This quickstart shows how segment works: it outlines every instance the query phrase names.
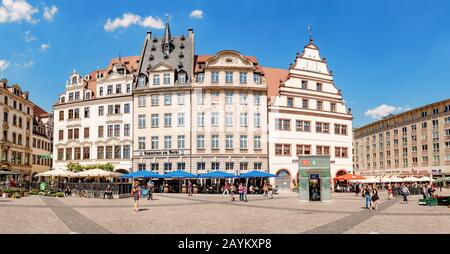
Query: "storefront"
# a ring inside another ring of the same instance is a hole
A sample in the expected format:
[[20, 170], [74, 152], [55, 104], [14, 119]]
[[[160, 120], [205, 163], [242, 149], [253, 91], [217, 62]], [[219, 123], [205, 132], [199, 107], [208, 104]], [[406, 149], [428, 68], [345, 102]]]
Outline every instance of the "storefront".
[[299, 180], [300, 184], [299, 191], [300, 201], [305, 202], [324, 202], [331, 201], [331, 194], [330, 185], [331, 181], [330, 174], [330, 156], [299, 156]]

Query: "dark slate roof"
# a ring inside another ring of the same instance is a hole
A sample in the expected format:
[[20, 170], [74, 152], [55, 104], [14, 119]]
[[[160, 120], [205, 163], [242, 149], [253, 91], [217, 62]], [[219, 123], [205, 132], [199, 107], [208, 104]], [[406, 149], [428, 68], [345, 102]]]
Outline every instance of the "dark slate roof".
[[[148, 76], [150, 70], [159, 65], [162, 64], [168, 65], [178, 71], [183, 70], [187, 73], [188, 77], [187, 84], [191, 84], [191, 79], [193, 75], [194, 47], [194, 38], [193, 31], [189, 29], [188, 35], [183, 35], [172, 37], [169, 26], [167, 23], [166, 28], [166, 32], [162, 38], [152, 37], [152, 34], [149, 32], [144, 43], [144, 47], [142, 53], [140, 67], [138, 71], [139, 75], [144, 74]], [[170, 41], [171, 52], [167, 56], [164, 51], [163, 46], [165, 41]]]

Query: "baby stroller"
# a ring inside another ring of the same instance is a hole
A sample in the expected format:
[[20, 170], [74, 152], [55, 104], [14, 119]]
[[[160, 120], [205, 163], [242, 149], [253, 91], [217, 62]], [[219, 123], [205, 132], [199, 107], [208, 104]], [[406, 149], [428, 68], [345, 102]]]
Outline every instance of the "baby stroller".
[[148, 199], [149, 195], [149, 190], [147, 189], [142, 189], [141, 194], [141, 198], [143, 198], [147, 197]]

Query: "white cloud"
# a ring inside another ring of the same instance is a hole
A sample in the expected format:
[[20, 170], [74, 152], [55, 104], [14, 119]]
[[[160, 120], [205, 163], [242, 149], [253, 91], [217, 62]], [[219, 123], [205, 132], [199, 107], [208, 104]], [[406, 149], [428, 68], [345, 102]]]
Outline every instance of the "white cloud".
[[3, 71], [7, 69], [10, 65], [10, 63], [8, 61], [4, 60], [0, 60], [0, 71]]
[[122, 17], [118, 17], [113, 20], [113, 19], [109, 18], [106, 22], [104, 26], [104, 30], [108, 32], [112, 32], [119, 28], [126, 28], [132, 25], [137, 25], [148, 28], [163, 29], [164, 27], [164, 22], [159, 17], [153, 18], [155, 17], [150, 16], [143, 18], [140, 16], [135, 14], [129, 13], [125, 13]]
[[48, 43], [43, 43], [42, 45], [41, 43], [40, 49], [43, 51], [48, 50], [46, 49], [50, 48], [50, 44]]
[[34, 62], [30, 60], [29, 62], [26, 62], [22, 64], [18, 63], [15, 63], [16, 68], [17, 67], [21, 67], [28, 68], [34, 66]]
[[44, 7], [44, 12], [43, 16], [47, 21], [52, 22], [54, 18], [54, 17], [58, 11], [58, 8], [56, 6], [52, 5], [51, 7]]
[[29, 4], [26, 0], [2, 0], [2, 4], [0, 6], [0, 23], [9, 23], [25, 21], [29, 23], [37, 23], [37, 20], [33, 19], [33, 14], [37, 13], [38, 9]]
[[396, 114], [406, 110], [408, 110], [408, 108], [406, 107], [397, 107], [384, 104], [381, 105], [373, 109], [371, 109], [365, 112], [365, 116], [370, 117], [374, 119], [379, 119], [388, 116], [392, 114]]
[[35, 40], [36, 39], [31, 33], [31, 31], [26, 31], [25, 34], [25, 41], [27, 42], [31, 42]]
[[196, 19], [202, 19], [204, 14], [205, 13], [201, 10], [195, 10], [191, 12], [190, 17]]

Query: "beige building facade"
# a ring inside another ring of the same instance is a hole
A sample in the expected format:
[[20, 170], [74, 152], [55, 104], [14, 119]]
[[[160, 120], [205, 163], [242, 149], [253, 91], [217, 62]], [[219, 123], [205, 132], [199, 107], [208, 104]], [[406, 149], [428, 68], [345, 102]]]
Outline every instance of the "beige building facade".
[[35, 105], [33, 110], [34, 114], [33, 121], [32, 149], [32, 157], [31, 162], [32, 166], [33, 174], [40, 173], [48, 171], [52, 169], [53, 161], [53, 115], [45, 111], [40, 107]]
[[383, 119], [359, 128], [355, 129], [354, 146], [355, 153], [354, 158], [355, 170], [362, 175], [371, 176], [388, 175], [430, 175], [430, 173], [437, 175], [450, 175], [450, 99], [437, 102], [396, 115], [386, 117]]

